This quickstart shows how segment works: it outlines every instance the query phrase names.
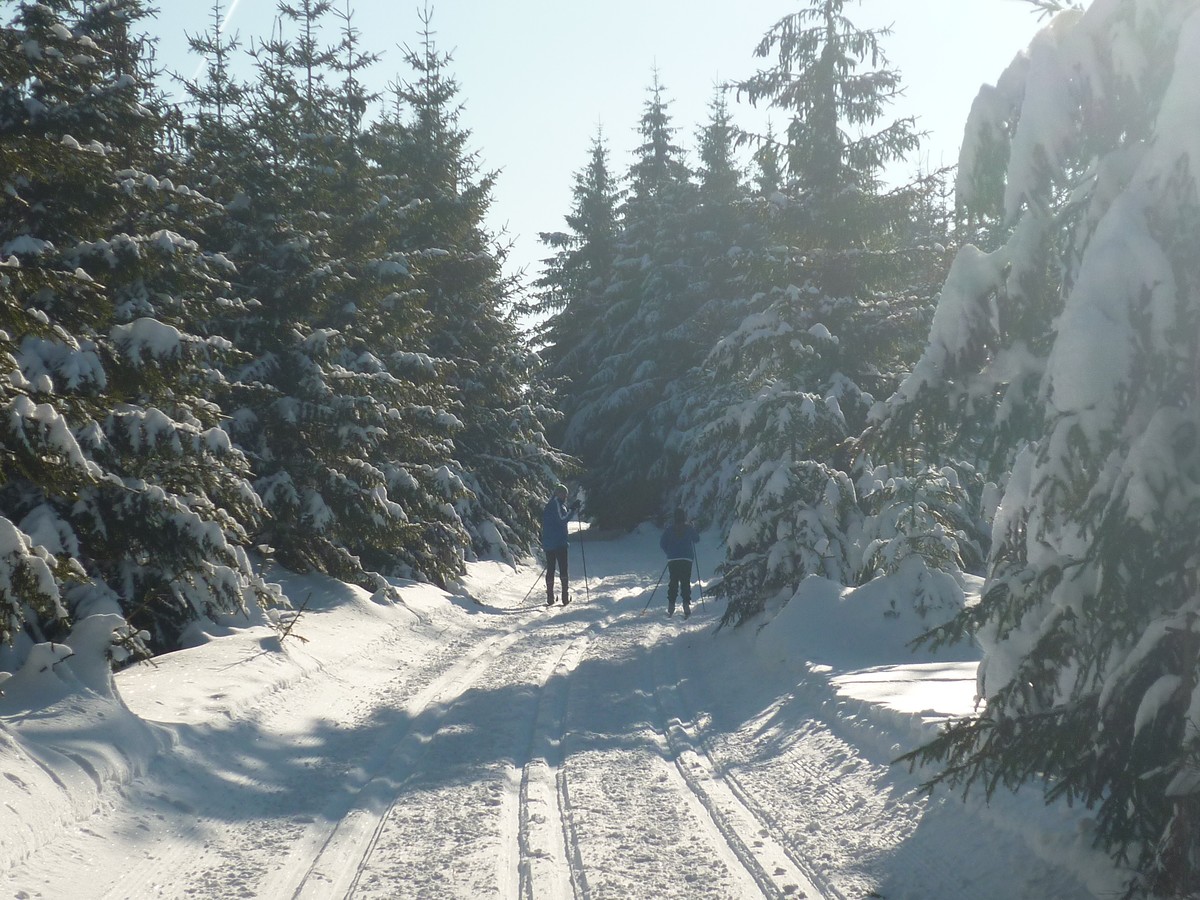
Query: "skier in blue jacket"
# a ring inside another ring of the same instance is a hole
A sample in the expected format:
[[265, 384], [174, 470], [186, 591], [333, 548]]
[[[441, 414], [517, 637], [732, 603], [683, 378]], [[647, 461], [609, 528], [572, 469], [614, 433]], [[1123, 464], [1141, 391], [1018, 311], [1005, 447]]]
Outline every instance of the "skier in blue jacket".
[[568, 589], [568, 533], [567, 524], [572, 513], [579, 509], [580, 504], [577, 499], [569, 508], [566, 504], [567, 490], [565, 484], [557, 484], [553, 495], [543, 510], [541, 543], [546, 556], [546, 578], [547, 606], [553, 605], [555, 598], [553, 588], [556, 564], [559, 570], [562, 592], [562, 605], [567, 605], [570, 601]]
[[685, 620], [690, 616], [691, 588], [691, 569], [695, 552], [694, 546], [700, 538], [695, 528], [688, 523], [683, 509], [676, 508], [673, 523], [665, 529], [660, 539], [660, 546], [668, 558], [668, 566], [670, 577], [668, 588], [668, 616], [673, 616], [677, 594], [682, 593], [682, 601]]

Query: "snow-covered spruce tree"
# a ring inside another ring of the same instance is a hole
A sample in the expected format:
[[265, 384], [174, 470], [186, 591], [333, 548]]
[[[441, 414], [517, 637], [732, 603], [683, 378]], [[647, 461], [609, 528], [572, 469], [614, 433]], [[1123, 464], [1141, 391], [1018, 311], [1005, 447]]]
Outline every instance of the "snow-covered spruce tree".
[[[196, 334], [196, 324], [210, 320], [225, 294], [230, 265], [180, 232], [209, 205], [191, 190], [160, 177], [166, 165], [158, 149], [162, 121], [133, 31], [145, 13], [144, 4], [130, 0], [81, 5], [61, 1], [22, 5], [4, 31], [0, 67], [0, 153], [6, 198], [0, 220], [4, 330], [6, 408], [0, 514], [21, 531], [5, 525], [5, 635], [10, 639], [24, 617], [34, 638], [53, 620], [118, 611], [158, 649], [174, 647], [183, 628], [199, 616], [244, 612], [253, 593], [266, 602], [280, 598], [252, 572], [243, 547], [261, 505], [247, 481], [248, 464], [219, 427], [223, 381], [216, 363], [228, 343]], [[66, 577], [55, 584], [38, 559]]]
[[594, 361], [590, 354], [592, 342], [605, 308], [604, 294], [611, 279], [617, 250], [619, 191], [610, 169], [608, 148], [602, 131], [598, 130], [592, 142], [587, 165], [575, 174], [572, 209], [564, 218], [569, 231], [542, 233], [539, 238], [554, 254], [543, 261], [543, 272], [535, 282], [535, 296], [526, 311], [542, 318], [535, 328], [534, 338], [537, 343], [549, 377], [563, 383], [557, 390], [568, 395], [592, 372]]
[[[978, 638], [986, 650], [978, 675], [983, 712], [954, 724], [908, 759], [944, 764], [932, 782], [991, 791], [1041, 780], [1048, 800], [1065, 799], [1096, 809], [1094, 839], [1118, 860], [1135, 866], [1130, 895], [1194, 897], [1200, 890], [1196, 822], [1200, 812], [1200, 606], [1195, 538], [1200, 526], [1200, 261], [1195, 250], [1200, 240], [1200, 98], [1195, 91], [1200, 57], [1200, 10], [1189, 0], [1098, 1], [1085, 11], [1061, 13], [975, 102], [960, 165], [960, 198], [966, 209], [1003, 209], [1008, 239], [989, 253], [969, 246], [959, 252], [942, 294], [925, 355], [895, 399], [895, 413], [915, 408], [931, 419], [983, 399], [1003, 422], [1035, 421], [1031, 441], [1011, 447], [1017, 458], [993, 526], [994, 539], [982, 601], [955, 623]], [[987, 160], [1007, 161], [1001, 176], [977, 177]]]
[[[724, 89], [718, 90], [710, 104], [710, 117], [698, 133], [698, 201], [688, 218], [690, 291], [695, 298], [696, 312], [683, 324], [689, 341], [706, 355], [719, 340], [735, 330], [749, 311], [748, 295], [754, 294], [755, 262], [770, 244], [768, 205], [737, 162], [738, 133], [729, 111]], [[700, 444], [688, 425], [698, 418], [706, 423], [710, 410], [738, 402], [738, 387], [715, 379], [701, 368], [705, 358], [698, 353], [693, 367], [667, 399], [674, 413], [675, 426], [667, 436], [668, 464], [677, 474], [674, 501], [705, 520], [722, 521], [716, 506], [727, 499], [730, 479], [735, 475], [717, 442]]]
[[907, 605], [931, 624], [942, 622], [962, 609], [965, 597], [959, 573], [983, 571], [986, 527], [980, 504], [985, 490], [981, 479], [969, 465], [961, 462], [938, 466], [929, 463], [906, 460], [874, 467], [859, 474], [855, 484], [864, 518], [857, 538], [858, 584], [879, 576], [898, 575], [891, 606]]
[[[667, 503], [681, 500], [677, 491], [683, 460], [678, 455], [676, 422], [697, 382], [691, 374], [708, 348], [736, 319], [736, 290], [731, 286], [740, 276], [743, 244], [753, 241], [753, 217], [747, 219], [747, 195], [734, 153], [734, 131], [724, 99], [719, 93], [711, 106], [711, 120], [699, 131], [699, 164], [692, 201], [676, 214], [675, 234], [676, 310], [683, 313], [671, 328], [648, 333], [650, 355], [658, 354], [658, 387], [640, 402], [642, 413], [629, 419], [657, 442], [641, 476], [653, 479], [655, 493], [645, 497], [638, 508], [656, 515]], [[595, 374], [611, 351], [596, 342], [611, 321], [610, 306], [625, 289], [614, 265], [618, 258], [625, 260], [631, 243], [617, 220], [617, 194], [609, 176], [603, 141], [597, 136], [588, 167], [577, 175], [574, 211], [566, 218], [573, 231], [542, 236], [558, 253], [547, 262], [537, 311], [549, 315], [541, 331], [550, 373], [565, 381], [561, 394], [571, 396]], [[662, 317], [662, 308], [644, 312]], [[639, 263], [653, 264], [643, 253]], [[623, 509], [633, 520], [635, 511]]]
[[688, 344], [680, 327], [696, 310], [689, 275], [687, 217], [697, 199], [682, 149], [675, 144], [668, 102], [656, 75], [638, 128], [642, 139], [629, 172], [629, 189], [618, 211], [620, 227], [610, 280], [601, 293], [602, 307], [588, 342], [582, 375], [559, 401], [566, 417], [562, 447], [583, 460], [590, 514], [606, 525], [629, 526], [662, 513], [662, 498], [677, 481], [664, 464], [664, 444], [674, 421], [662, 401], [680, 375], [690, 369], [702, 352]]
[[759, 161], [764, 183], [780, 180], [779, 189], [764, 199], [770, 238], [747, 264], [755, 269], [746, 281], [745, 318], [713, 348], [708, 365], [712, 402], [689, 412], [689, 430], [696, 443], [692, 456], [711, 461], [711, 466], [693, 466], [696, 477], [710, 479], [719, 517], [729, 522], [728, 558], [721, 568], [719, 593], [730, 601], [722, 622], [742, 623], [770, 602], [786, 602], [805, 575], [816, 573], [852, 584], [861, 571], [859, 536], [863, 515], [853, 478], [859, 460], [839, 448], [862, 430], [874, 395], [891, 390], [910, 353], [916, 355], [928, 298], [910, 289], [928, 251], [904, 245], [898, 225], [909, 214], [910, 194], [883, 194], [877, 178], [884, 163], [902, 158], [918, 141], [907, 119], [873, 130], [899, 85], [898, 75], [888, 68], [879, 40], [888, 32], [859, 29], [843, 15], [843, 0], [821, 0], [775, 24], [755, 51], [775, 64], [737, 85], [738, 95], [782, 111], [789, 117], [785, 137], [774, 147], [759, 137]]
[[[961, 572], [982, 573], [989, 540], [989, 512], [994, 508], [996, 489], [980, 470], [980, 441], [968, 440], [964, 446], [943, 429], [935, 437], [926, 429], [913, 429], [915, 417], [888, 421], [894, 428], [885, 441], [873, 418], [885, 404], [875, 404], [866, 431], [850, 445], [862, 461], [887, 461], [863, 466], [855, 484], [864, 518], [860, 537], [859, 583], [882, 575], [904, 574], [894, 585], [904, 584], [910, 595], [896, 598], [894, 603], [909, 603], [928, 621], [944, 620], [961, 609], [963, 598]], [[960, 230], [952, 224], [952, 203], [948, 202], [945, 173], [935, 172], [915, 182], [915, 200], [905, 221], [897, 223], [897, 241], [914, 249], [922, 263], [913, 268], [905, 291], [911, 296], [933, 298], [945, 279], [952, 246], [960, 239]]]
[[[351, 343], [340, 364], [346, 369], [367, 374], [379, 385], [369, 389], [383, 414], [373, 430], [377, 445], [371, 461], [384, 476], [388, 494], [408, 523], [409, 540], [401, 546], [403, 557], [385, 540], [348, 546], [374, 567], [390, 574], [421, 574], [439, 582], [461, 570], [462, 557], [470, 551], [471, 537], [462, 509], [472, 497], [457, 463], [454, 439], [464, 431], [463, 404], [453, 380], [455, 361], [442, 357], [436, 344], [436, 322], [416, 277], [428, 245], [411, 237], [422, 229], [416, 218], [425, 207], [408, 190], [410, 182], [379, 163], [373, 124], [365, 124], [365, 112], [379, 98], [367, 92], [358, 75], [377, 60], [361, 52], [349, 0], [344, 9], [336, 13], [342, 37], [331, 67], [339, 80], [333, 110], [339, 136], [339, 178], [329, 210], [327, 233], [349, 276], [341, 285], [345, 333]], [[410, 159], [408, 169], [419, 164]]]
[[436, 48], [429, 12], [424, 13], [421, 45], [404, 53], [416, 77], [393, 85], [392, 111], [372, 132], [373, 161], [385, 172], [396, 175], [398, 198], [408, 211], [406, 231], [391, 248], [407, 254], [415, 289], [428, 317], [428, 350], [449, 363], [444, 380], [453, 390], [462, 427], [454, 432], [451, 470], [467, 489], [456, 504], [477, 556], [512, 559], [531, 551], [537, 540], [547, 487], [562, 477], [567, 460], [546, 441], [546, 424], [553, 416], [540, 383], [537, 362], [518, 331], [513, 304], [516, 280], [502, 272], [507, 249], [484, 226], [496, 175], [481, 171], [478, 154], [467, 150], [471, 134], [459, 124], [459, 86], [448, 70], [451, 59]]
[[213, 191], [224, 179], [216, 160], [236, 156], [247, 151], [247, 142], [239, 127], [237, 114], [248, 92], [248, 86], [234, 75], [233, 67], [240, 42], [237, 36], [229, 36], [223, 30], [226, 14], [225, 4], [220, 0], [213, 0], [210, 11], [210, 24], [207, 31], [187, 36], [190, 51], [203, 59], [203, 76], [192, 80], [177, 74], [171, 76], [181, 84], [188, 99], [191, 115], [189, 127], [184, 128], [187, 161], [192, 171], [204, 174], [206, 190]]
[[[209, 114], [196, 120], [194, 164], [210, 175], [225, 207], [209, 225], [238, 267], [237, 290], [253, 304], [252, 314], [230, 324], [229, 337], [250, 359], [229, 374], [234, 386], [229, 431], [254, 462], [255, 484], [270, 515], [256, 537], [291, 569], [322, 571], [375, 590], [387, 589], [381, 575], [413, 575], [440, 581], [459, 571], [465, 537], [451, 506], [462, 489], [444, 470], [456, 421], [439, 381], [443, 368], [426, 351], [425, 323], [405, 255], [393, 249], [395, 229], [407, 227], [394, 187], [367, 160], [361, 148], [362, 117], [367, 102], [355, 73], [370, 61], [358, 52], [350, 20], [344, 18], [340, 42], [326, 48], [318, 42], [322, 25], [330, 18], [331, 4], [307, 2], [293, 8], [281, 4], [280, 31], [253, 49], [258, 78], [232, 114], [238, 127], [233, 146], [222, 151], [207, 132], [218, 123], [211, 102], [195, 94]], [[283, 36], [284, 22], [296, 28], [294, 41]]]

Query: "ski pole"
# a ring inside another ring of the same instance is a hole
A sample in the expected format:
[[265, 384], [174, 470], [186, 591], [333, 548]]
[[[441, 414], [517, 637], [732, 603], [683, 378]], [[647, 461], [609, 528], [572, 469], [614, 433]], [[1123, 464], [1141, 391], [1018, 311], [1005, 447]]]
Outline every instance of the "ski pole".
[[661, 583], [662, 579], [666, 572], [669, 565], [669, 561], [660, 574], [659, 578], [654, 587], [649, 598], [640, 615], [644, 615], [648, 608], [658, 587]]
[[[575, 533], [580, 538], [579, 543], [581, 552], [585, 582], [585, 597], [590, 604], [590, 590], [586, 567], [586, 553], [584, 549], [584, 542], [581, 529]], [[576, 513], [577, 521], [581, 526], [582, 522], [577, 509]]]
[[520, 604], [523, 606], [534, 589], [543, 578], [547, 570], [547, 566], [543, 566], [541, 573], [538, 577], [537, 581], [532, 585]]

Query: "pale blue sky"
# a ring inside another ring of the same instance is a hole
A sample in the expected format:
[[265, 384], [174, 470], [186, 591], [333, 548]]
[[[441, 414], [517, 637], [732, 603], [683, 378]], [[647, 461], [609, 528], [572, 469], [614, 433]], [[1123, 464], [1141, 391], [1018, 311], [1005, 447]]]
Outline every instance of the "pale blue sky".
[[[635, 129], [655, 65], [665, 86], [681, 144], [691, 149], [717, 82], [747, 76], [763, 63], [752, 55], [759, 38], [780, 18], [806, 4], [795, 0], [435, 0], [433, 24], [439, 47], [454, 52], [451, 70], [462, 86], [463, 119], [487, 168], [500, 170], [491, 225], [506, 228], [516, 243], [510, 263], [534, 274], [544, 252], [536, 233], [561, 229], [571, 201], [572, 174], [584, 166], [598, 123], [608, 138], [614, 173], [624, 172], [636, 141]], [[915, 115], [930, 137], [919, 162], [926, 168], [955, 161], [965, 119], [979, 85], [994, 81], [1040, 26], [1031, 6], [1021, 0], [865, 0], [847, 3], [847, 13], [860, 27], [892, 25], [894, 34], [884, 43], [890, 61], [903, 75], [907, 94], [894, 115]], [[376, 88], [408, 73], [397, 47], [418, 42], [420, 0], [350, 0], [367, 47], [386, 54], [371, 78]], [[204, 31], [211, 19], [212, 0], [163, 0], [156, 25], [161, 60], [171, 68], [191, 76], [198, 62], [188, 55], [183, 33]], [[276, 15], [276, 0], [242, 0], [226, 5], [230, 32], [239, 32], [243, 41], [268, 34]], [[732, 104], [735, 120], [748, 126], [758, 120], [742, 105]]]

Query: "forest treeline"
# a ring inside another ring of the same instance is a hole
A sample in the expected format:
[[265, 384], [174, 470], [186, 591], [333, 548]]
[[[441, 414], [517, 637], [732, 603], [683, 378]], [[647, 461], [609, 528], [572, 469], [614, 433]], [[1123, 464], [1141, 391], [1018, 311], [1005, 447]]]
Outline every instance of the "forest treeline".
[[[843, 0], [812, 0], [765, 30], [755, 73], [714, 93], [708, 119], [689, 137], [672, 121], [668, 87], [654, 74], [643, 103], [632, 164], [616, 170], [601, 131], [577, 173], [563, 228], [544, 233], [547, 260], [530, 285], [505, 275], [503, 240], [483, 226], [493, 183], [458, 119], [458, 87], [425, 19], [404, 76], [374, 96], [350, 3], [280, 2], [277, 32], [243, 50], [221, 33], [222, 4], [192, 45], [207, 63], [181, 105], [166, 100], [138, 25], [148, 12], [140, 0], [9, 2], [0, 63], [0, 349], [9, 371], [0, 388], [0, 603], [9, 659], [97, 611], [121, 615], [113, 659], [176, 647], [191, 623], [288, 603], [263, 575], [263, 561], [329, 574], [387, 595], [390, 576], [449, 581], [471, 557], [525, 558], [533, 551], [548, 486], [576, 477], [597, 526], [627, 528], [682, 508], [726, 537], [727, 558], [712, 562], [725, 625], [761, 621], [814, 576], [851, 586], [882, 577], [930, 623], [925, 642], [972, 640], [982, 646], [978, 711], [906, 757], [940, 786], [987, 793], [1037, 782], [1051, 802], [1080, 802], [1095, 810], [1090, 839], [1128, 867], [1130, 897], [1200, 894], [1200, 555], [1200, 253], [1199, 13], [1193, 0], [1097, 0], [1089, 5], [1029, 0], [1053, 21], [974, 102], [957, 171], [893, 179], [920, 144], [915, 122], [887, 113], [903, 83], [886, 61], [887, 31], [856, 27]], [[772, 124], [761, 134], [738, 127], [739, 103], [768, 110]], [[984, 577], [980, 601], [964, 605], [964, 573]], [[250, 55], [253, 77], [236, 78], [238, 53]]]
[[318, 571], [387, 596], [389, 576], [445, 582], [461, 573], [466, 558], [524, 558], [533, 548], [546, 487], [565, 475], [571, 463], [544, 438], [552, 412], [513, 309], [515, 282], [503, 272], [505, 248], [483, 225], [494, 177], [481, 169], [458, 122], [458, 89], [428, 31], [405, 56], [406, 71], [381, 98], [366, 93], [362, 73], [377, 61], [363, 52], [353, 18], [324, 3], [280, 4], [278, 33], [249, 47], [253, 76], [244, 82], [235, 77], [236, 44], [220, 32], [222, 5], [214, 3], [211, 29], [191, 39], [206, 65], [181, 104], [168, 102], [147, 40], [144, 2], [16, 3], [0, 52], [0, 163], [5, 195], [0, 225], [3, 380], [0, 633], [18, 649], [30, 640], [61, 639], [72, 621], [102, 611], [126, 619], [125, 650], [156, 652], [176, 647], [191, 621], [247, 614], [288, 601], [261, 574], [268, 558], [297, 571]]

